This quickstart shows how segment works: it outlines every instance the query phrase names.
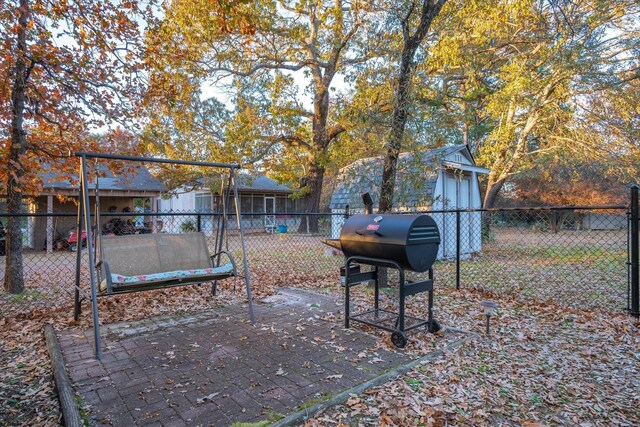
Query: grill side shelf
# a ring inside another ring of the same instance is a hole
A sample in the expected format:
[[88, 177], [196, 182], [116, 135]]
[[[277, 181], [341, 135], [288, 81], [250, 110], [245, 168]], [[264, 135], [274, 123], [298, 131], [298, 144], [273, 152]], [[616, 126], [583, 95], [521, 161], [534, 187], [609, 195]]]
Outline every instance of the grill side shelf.
[[429, 291], [433, 290], [433, 280], [429, 279], [417, 282], [413, 282], [405, 284], [404, 290], [405, 296], [409, 296], [417, 294], [422, 292]]
[[348, 283], [346, 285], [348, 286], [355, 285], [359, 283], [375, 280], [377, 279], [377, 276], [375, 271], [371, 271], [367, 272], [359, 273], [349, 275]]

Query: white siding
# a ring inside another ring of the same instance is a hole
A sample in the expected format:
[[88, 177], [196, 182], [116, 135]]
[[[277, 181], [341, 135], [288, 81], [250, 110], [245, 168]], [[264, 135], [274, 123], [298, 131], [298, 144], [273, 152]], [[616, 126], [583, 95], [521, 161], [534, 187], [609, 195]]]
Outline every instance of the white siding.
[[160, 198], [159, 201], [159, 210], [162, 212], [169, 212], [173, 211], [178, 212], [182, 211], [185, 212], [191, 212], [195, 211], [195, 192], [188, 192], [186, 193], [180, 193], [168, 199]]
[[[160, 212], [195, 212], [195, 192], [188, 192], [186, 193], [180, 193], [168, 199], [160, 198], [158, 202], [158, 207]], [[162, 231], [169, 233], [178, 233], [182, 232], [182, 224], [190, 220], [194, 225], [196, 222], [196, 218], [188, 216], [160, 216], [159, 218], [163, 224]]]

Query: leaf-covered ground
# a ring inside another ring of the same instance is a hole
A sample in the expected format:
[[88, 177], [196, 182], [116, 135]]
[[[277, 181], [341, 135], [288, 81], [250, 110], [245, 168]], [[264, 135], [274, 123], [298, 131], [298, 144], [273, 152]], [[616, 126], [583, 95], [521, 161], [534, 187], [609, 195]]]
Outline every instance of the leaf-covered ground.
[[[484, 325], [478, 302], [491, 297], [501, 306], [492, 322], [492, 335], [479, 337], [433, 363], [425, 364], [401, 377], [359, 396], [353, 396], [343, 405], [328, 409], [307, 422], [309, 426], [330, 425], [640, 425], [640, 363], [639, 324], [624, 314], [615, 315], [559, 309], [552, 305], [537, 305], [473, 291], [437, 290], [436, 316], [443, 324], [482, 333]], [[73, 322], [69, 308], [44, 309], [0, 319], [0, 425], [59, 425], [60, 419], [43, 332], [43, 325], [50, 322], [57, 328], [90, 327], [90, 311], [87, 303], [80, 323]], [[155, 315], [196, 311], [243, 300], [243, 286], [226, 281], [221, 287], [218, 297], [211, 297], [209, 287], [190, 287], [100, 299], [100, 315], [104, 323], [143, 318]], [[319, 281], [315, 272], [307, 278], [297, 275], [287, 278], [295, 285], [341, 297], [334, 277]], [[405, 351], [415, 354], [423, 354], [431, 349], [438, 338], [423, 332], [410, 334], [410, 342]], [[254, 296], [259, 299], [276, 291], [272, 277], [282, 278], [280, 272], [274, 271], [262, 277], [253, 278]], [[425, 297], [421, 294], [411, 299], [408, 310], [424, 317]], [[372, 293], [362, 288], [355, 293], [356, 305], [368, 304]], [[388, 345], [388, 334], [373, 330]], [[393, 304], [392, 291], [384, 297]]]
[[[640, 357], [639, 324], [626, 315], [602, 315], [597, 313], [560, 310], [551, 305], [528, 304], [492, 296], [501, 305], [491, 323], [491, 335], [479, 337], [432, 363], [424, 364], [399, 378], [359, 396], [352, 396], [345, 404], [325, 411], [307, 422], [306, 426], [341, 425], [521, 425], [528, 426], [551, 425], [609, 426], [616, 425], [638, 425], [640, 421]], [[438, 297], [439, 318], [443, 323], [483, 333], [483, 317], [477, 304], [490, 296], [470, 291], [449, 291]], [[406, 351], [410, 352], [420, 348], [425, 337], [415, 333]]]

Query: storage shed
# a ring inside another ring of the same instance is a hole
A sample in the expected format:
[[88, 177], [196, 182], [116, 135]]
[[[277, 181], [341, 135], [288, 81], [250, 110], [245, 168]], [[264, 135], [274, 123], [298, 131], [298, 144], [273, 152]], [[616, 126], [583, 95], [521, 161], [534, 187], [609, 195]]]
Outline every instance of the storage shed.
[[[430, 150], [418, 154], [408, 153], [401, 153], [398, 159], [397, 171], [393, 202], [394, 211], [443, 211], [481, 208], [482, 202], [477, 175], [489, 173], [489, 169], [477, 166], [467, 146], [457, 145]], [[380, 157], [359, 160], [340, 170], [330, 204], [332, 214], [344, 214], [347, 204], [351, 214], [363, 212], [362, 194], [368, 192], [373, 197], [374, 209], [378, 206], [384, 159]], [[481, 250], [481, 220], [479, 212], [460, 212], [460, 252], [463, 257]], [[441, 234], [441, 243], [438, 256], [440, 259], [454, 257], [456, 253], [456, 212], [451, 212], [433, 213]], [[332, 215], [332, 238], [338, 238], [345, 218], [340, 215]]]
[[621, 230], [628, 227], [628, 220], [627, 215], [623, 214], [602, 213], [596, 212], [588, 212], [582, 218], [582, 229], [587, 230]]

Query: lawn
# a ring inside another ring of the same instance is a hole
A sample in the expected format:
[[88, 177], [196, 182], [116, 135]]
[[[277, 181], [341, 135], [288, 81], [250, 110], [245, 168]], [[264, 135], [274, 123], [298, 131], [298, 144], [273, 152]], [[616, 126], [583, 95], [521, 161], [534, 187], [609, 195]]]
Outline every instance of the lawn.
[[[624, 425], [638, 425], [640, 418], [637, 408], [640, 401], [637, 389], [640, 384], [640, 342], [638, 335], [640, 323], [625, 315], [605, 315], [584, 311], [562, 309], [554, 305], [527, 304], [505, 297], [497, 297], [474, 290], [455, 291], [448, 290], [439, 294], [436, 304], [438, 319], [444, 323], [482, 333], [483, 319], [477, 303], [490, 296], [500, 305], [496, 316], [491, 320], [491, 336], [484, 335], [431, 363], [423, 365], [400, 377], [358, 396], [352, 396], [345, 404], [328, 409], [307, 422], [307, 426], [347, 425], [358, 426], [397, 425], [521, 425], [525, 426], [560, 425], [601, 426]], [[413, 333], [407, 352], [424, 352], [431, 341], [429, 336]], [[409, 309], [419, 313], [424, 303], [418, 296]]]
[[461, 282], [463, 286], [487, 289], [541, 302], [552, 302], [569, 307], [612, 310], [626, 309], [627, 279], [626, 230], [585, 231], [564, 231], [557, 233], [534, 232], [528, 229], [506, 228], [497, 233], [494, 241], [484, 245], [481, 253], [475, 255], [461, 265]]

